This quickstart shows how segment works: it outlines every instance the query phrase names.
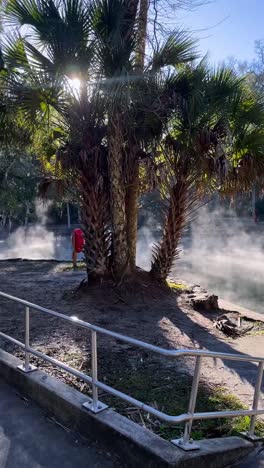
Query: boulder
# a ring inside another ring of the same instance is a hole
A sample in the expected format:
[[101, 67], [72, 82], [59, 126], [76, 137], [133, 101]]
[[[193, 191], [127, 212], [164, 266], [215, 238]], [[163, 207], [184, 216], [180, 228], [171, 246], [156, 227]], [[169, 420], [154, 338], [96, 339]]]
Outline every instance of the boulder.
[[219, 310], [218, 300], [218, 296], [209, 293], [205, 290], [201, 288], [198, 286], [194, 286], [191, 293], [189, 295], [192, 304], [194, 309], [208, 311], [214, 311]]

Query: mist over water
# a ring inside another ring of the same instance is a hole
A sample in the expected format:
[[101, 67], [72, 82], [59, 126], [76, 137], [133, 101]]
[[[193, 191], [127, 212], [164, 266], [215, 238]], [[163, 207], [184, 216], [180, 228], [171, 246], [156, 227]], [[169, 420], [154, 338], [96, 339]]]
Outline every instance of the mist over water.
[[226, 211], [220, 208], [210, 212], [206, 206], [199, 210], [196, 220], [192, 224], [188, 234], [183, 239], [183, 252], [174, 269], [174, 274], [187, 282], [196, 283], [217, 294], [223, 299], [231, 301], [260, 312], [264, 312], [264, 223], [255, 224], [252, 220], [239, 218], [230, 210]]
[[[220, 208], [212, 210], [205, 206], [198, 210], [196, 217], [183, 237], [181, 246], [182, 252], [176, 263], [171, 275], [188, 284], [197, 284], [222, 298], [264, 314], [264, 223], [255, 224], [250, 218], [242, 219], [237, 217], [234, 211]], [[145, 225], [139, 231], [137, 257], [137, 265], [149, 271], [151, 263], [151, 246], [159, 240], [158, 227], [149, 219]]]
[[[222, 298], [264, 314], [264, 223], [255, 224], [252, 220], [239, 218], [230, 210], [217, 209], [211, 212], [207, 207], [203, 207], [198, 211], [196, 219], [182, 238], [182, 252], [180, 257], [177, 261], [172, 273], [174, 277], [188, 284], [198, 284]], [[0, 240], [0, 260], [15, 258], [20, 258], [36, 260], [47, 260], [51, 259], [62, 260], [71, 260], [71, 246], [70, 233], [68, 229], [55, 230], [47, 226], [49, 204], [43, 205], [43, 201], [36, 201], [36, 210], [38, 221], [34, 226], [20, 227], [5, 240]], [[150, 269], [153, 244], [159, 240], [160, 232], [160, 227], [150, 216], [138, 231], [137, 260], [137, 265], [146, 270]]]

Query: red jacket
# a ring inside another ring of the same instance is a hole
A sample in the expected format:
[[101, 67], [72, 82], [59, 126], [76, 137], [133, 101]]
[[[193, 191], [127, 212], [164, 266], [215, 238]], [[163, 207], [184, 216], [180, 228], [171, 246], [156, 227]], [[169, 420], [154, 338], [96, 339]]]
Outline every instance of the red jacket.
[[79, 228], [75, 229], [74, 230], [72, 236], [72, 242], [74, 250], [78, 253], [82, 252], [85, 242], [84, 235], [83, 231]]

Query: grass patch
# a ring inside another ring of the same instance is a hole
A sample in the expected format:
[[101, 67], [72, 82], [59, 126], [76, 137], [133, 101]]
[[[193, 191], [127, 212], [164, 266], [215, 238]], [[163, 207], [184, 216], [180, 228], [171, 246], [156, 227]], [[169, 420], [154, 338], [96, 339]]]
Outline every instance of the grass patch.
[[[253, 321], [254, 325], [253, 329], [249, 332], [249, 334], [255, 336], [260, 335], [264, 335], [264, 322], [260, 321]], [[245, 321], [247, 321], [247, 323], [252, 324], [252, 320], [247, 320], [244, 318], [242, 319]]]
[[86, 264], [83, 262], [78, 262], [77, 266], [78, 267], [74, 269], [72, 263], [70, 263], [67, 265], [63, 266], [61, 270], [62, 272], [77, 271], [85, 271], [86, 269]]
[[[104, 381], [109, 385], [171, 415], [178, 415], [187, 412], [192, 379], [184, 374], [167, 372], [162, 368], [155, 369], [149, 364], [140, 366], [136, 369], [127, 365], [121, 370], [112, 369], [112, 373], [104, 372]], [[103, 401], [120, 413], [149, 429], [164, 438], [169, 440], [175, 438], [182, 437], [184, 425], [170, 426], [136, 408], [130, 407], [124, 402], [108, 395], [104, 395]], [[220, 418], [213, 420], [194, 421], [193, 425], [192, 438], [197, 439], [210, 438], [237, 435], [249, 429], [250, 418], [247, 416], [235, 418]], [[197, 412], [233, 410], [246, 409], [236, 396], [228, 394], [225, 389], [219, 386], [210, 386], [204, 382], [200, 383], [196, 407]], [[258, 421], [256, 425], [256, 434], [264, 437], [264, 422]]]
[[178, 291], [183, 291], [187, 289], [187, 286], [185, 284], [179, 283], [174, 282], [170, 281], [167, 280], [167, 284], [170, 289]]
[[[192, 382], [192, 378], [178, 370], [175, 363], [168, 366], [168, 360], [150, 357], [147, 351], [135, 352], [128, 348], [125, 353], [119, 351], [109, 352], [107, 356], [99, 351], [99, 380], [159, 410], [171, 415], [179, 415], [187, 412]], [[141, 425], [167, 440], [181, 437], [184, 430], [184, 423], [173, 426], [168, 425], [135, 407], [131, 407], [127, 403], [99, 390], [99, 399], [108, 405], [114, 410]], [[201, 380], [199, 388], [195, 412], [200, 412], [234, 410], [247, 409], [236, 396], [228, 393], [221, 385], [213, 385]], [[250, 418], [246, 416], [235, 418], [220, 418], [212, 420], [206, 420], [194, 421], [191, 436], [196, 440], [208, 438], [223, 437], [235, 435], [248, 431], [250, 424]], [[63, 371], [53, 368], [49, 363], [43, 363], [36, 358], [32, 358], [32, 363], [61, 379], [66, 383], [91, 396], [91, 388], [79, 380]], [[91, 376], [91, 356], [89, 352], [84, 362], [82, 354], [72, 349], [56, 354], [56, 358], [86, 373]], [[264, 422], [257, 419], [255, 434], [264, 438]], [[18, 356], [23, 359], [22, 352]]]
[[255, 336], [261, 335], [264, 335], [264, 330], [258, 330], [254, 331], [254, 330], [248, 334]]

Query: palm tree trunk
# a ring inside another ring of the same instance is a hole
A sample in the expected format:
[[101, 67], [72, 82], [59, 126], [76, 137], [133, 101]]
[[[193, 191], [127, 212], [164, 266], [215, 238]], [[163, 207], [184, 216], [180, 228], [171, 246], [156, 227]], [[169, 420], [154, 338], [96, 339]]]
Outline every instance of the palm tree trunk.
[[83, 174], [80, 181], [81, 187], [81, 205], [80, 207], [81, 219], [85, 240], [84, 252], [88, 276], [93, 275], [97, 277], [103, 277], [109, 273], [110, 250], [109, 205], [108, 197], [102, 185], [96, 180], [91, 180], [91, 178]]
[[29, 204], [30, 203], [26, 202], [26, 208], [25, 221], [24, 223], [26, 227], [28, 225], [29, 215], [30, 210], [29, 209]]
[[122, 115], [118, 113], [118, 110], [114, 110], [109, 118], [108, 135], [109, 143], [108, 166], [110, 185], [110, 201], [112, 221], [112, 245], [113, 271], [116, 279], [121, 280], [123, 276], [128, 270], [128, 249], [127, 234], [126, 211], [126, 193], [123, 170], [123, 139], [120, 120]]
[[[136, 251], [137, 239], [138, 217], [138, 207], [139, 185], [139, 162], [133, 154], [129, 154], [132, 159], [131, 170], [128, 179], [126, 198], [127, 233], [129, 254], [129, 263], [131, 271], [135, 270], [136, 264]], [[138, 73], [142, 74], [144, 69], [144, 65], [146, 42], [147, 18], [148, 16], [149, 0], [140, 0], [140, 3], [138, 19], [138, 48], [135, 67]]]
[[[129, 22], [131, 26], [133, 26], [136, 18], [137, 12], [138, 10], [139, 0], [127, 0], [127, 4], [129, 17]], [[128, 28], [127, 33], [129, 36], [131, 33], [132, 29], [130, 28]]]
[[129, 263], [131, 271], [135, 270], [136, 264], [136, 254], [137, 238], [138, 216], [138, 205], [139, 183], [139, 163], [135, 158], [133, 166], [131, 169], [130, 176], [128, 182], [126, 197], [126, 206], [127, 228], [127, 235], [129, 254]]
[[136, 59], [136, 68], [139, 72], [143, 72], [144, 67], [145, 53], [146, 46], [147, 28], [147, 23], [149, 4], [149, 0], [140, 0], [140, 5], [138, 19], [138, 49]]
[[172, 187], [169, 207], [165, 224], [163, 235], [161, 241], [153, 248], [153, 258], [151, 268], [151, 274], [158, 279], [164, 281], [171, 271], [179, 252], [179, 243], [184, 227], [186, 223], [189, 210], [192, 204], [192, 200], [189, 199], [190, 193], [185, 181], [179, 181]]
[[71, 217], [70, 210], [70, 206], [69, 202], [66, 203], [67, 217], [67, 227], [70, 228], [71, 228]]

